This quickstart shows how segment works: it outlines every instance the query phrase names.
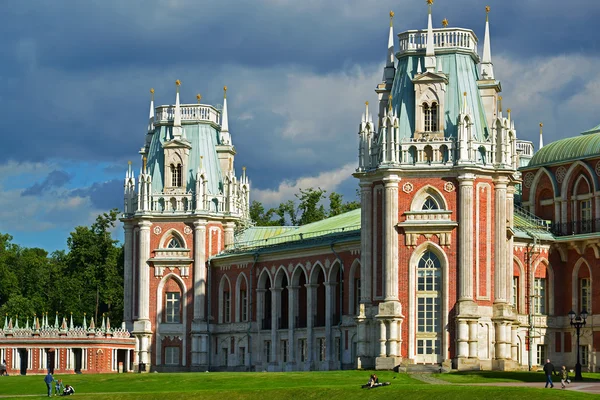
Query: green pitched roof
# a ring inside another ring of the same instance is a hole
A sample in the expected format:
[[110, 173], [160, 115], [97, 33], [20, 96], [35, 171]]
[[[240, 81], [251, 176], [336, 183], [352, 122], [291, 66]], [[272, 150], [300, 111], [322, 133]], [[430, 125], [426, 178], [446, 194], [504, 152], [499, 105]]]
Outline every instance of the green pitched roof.
[[553, 164], [587, 158], [596, 156], [600, 156], [600, 125], [584, 132], [579, 136], [562, 139], [545, 146], [536, 152], [529, 164], [528, 167]]

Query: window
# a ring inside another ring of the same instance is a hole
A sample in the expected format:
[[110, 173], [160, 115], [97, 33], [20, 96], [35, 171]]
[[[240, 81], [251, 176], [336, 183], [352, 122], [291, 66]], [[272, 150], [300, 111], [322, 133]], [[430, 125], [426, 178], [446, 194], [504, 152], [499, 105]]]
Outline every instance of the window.
[[439, 206], [437, 202], [430, 196], [428, 196], [423, 204], [422, 209], [423, 210], [429, 211], [432, 210], [439, 210], [440, 207]]
[[181, 164], [177, 164], [177, 165], [172, 164], [170, 165], [171, 169], [171, 182], [173, 187], [181, 187], [182, 185], [182, 168]]
[[433, 102], [431, 106], [425, 103], [423, 104], [424, 124], [424, 132], [436, 132], [438, 129], [438, 108], [437, 103]]
[[546, 314], [546, 278], [535, 278], [534, 285], [534, 314]]
[[417, 291], [438, 291], [440, 288], [441, 268], [439, 259], [432, 251], [426, 251], [421, 258], [418, 265], [417, 274]]
[[580, 206], [581, 228], [581, 233], [587, 233], [592, 232], [592, 216], [591, 199], [587, 199], [580, 202]]
[[354, 303], [354, 307], [355, 313], [357, 316], [360, 312], [360, 308], [361, 288], [361, 280], [359, 279], [355, 279], [355, 288]]
[[240, 291], [240, 295], [241, 313], [241, 320], [242, 322], [246, 322], [248, 317], [247, 312], [247, 300], [248, 302], [247, 293], [245, 289]]
[[228, 323], [232, 322], [231, 321], [230, 316], [230, 292], [228, 291], [224, 291], [223, 294], [223, 322]]
[[579, 351], [580, 349], [580, 361], [582, 366], [587, 367], [589, 363], [589, 359], [588, 346], [586, 345], [581, 345]]
[[306, 339], [300, 339], [298, 340], [299, 348], [300, 361], [303, 362], [307, 361], [307, 345]]
[[224, 366], [228, 366], [228, 349], [227, 347], [223, 347], [222, 349], [223, 359], [223, 364]]
[[416, 269], [416, 301], [417, 349], [417, 362], [425, 362], [427, 363], [439, 361], [441, 337], [441, 264], [439, 259], [436, 254], [430, 251], [426, 251], [421, 257]]
[[182, 248], [181, 244], [177, 239], [173, 237], [173, 239], [172, 237], [168, 243], [167, 248]]
[[245, 365], [245, 347], [239, 347], [239, 353], [238, 355], [239, 365]]
[[546, 346], [542, 344], [538, 344], [537, 347], [537, 365], [543, 365], [545, 364], [546, 356]]
[[513, 276], [513, 294], [512, 303], [518, 310], [518, 297], [519, 277], [515, 276], [514, 278]]
[[288, 361], [288, 341], [286, 340], [281, 340], [281, 359], [284, 363]]
[[180, 292], [166, 292], [166, 310], [165, 323], [180, 323]]
[[179, 347], [165, 347], [165, 365], [179, 365]]
[[319, 357], [319, 361], [325, 361], [326, 359], [326, 342], [325, 338], [320, 338], [318, 339]]
[[589, 278], [581, 278], [579, 280], [580, 296], [580, 300], [581, 310], [585, 310], [589, 313], [591, 309], [591, 283]]
[[268, 363], [269, 362], [271, 361], [271, 342], [269, 341], [264, 341], [263, 351], [264, 357], [264, 361]]

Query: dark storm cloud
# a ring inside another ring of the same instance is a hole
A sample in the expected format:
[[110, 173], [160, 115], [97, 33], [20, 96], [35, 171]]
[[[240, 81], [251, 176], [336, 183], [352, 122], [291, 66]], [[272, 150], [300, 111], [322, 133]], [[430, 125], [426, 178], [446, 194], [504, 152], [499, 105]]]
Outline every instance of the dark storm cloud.
[[36, 183], [33, 185], [25, 189], [21, 194], [21, 196], [35, 196], [43, 194], [49, 190], [58, 188], [62, 187], [71, 180], [71, 176], [67, 172], [59, 170], [56, 170], [49, 173], [45, 179], [41, 182]]
[[110, 180], [110, 181], [92, 184], [92, 186], [85, 188], [79, 188], [70, 192], [70, 196], [89, 197], [92, 204], [96, 209], [105, 210], [122, 207], [123, 201], [123, 181], [118, 179]]

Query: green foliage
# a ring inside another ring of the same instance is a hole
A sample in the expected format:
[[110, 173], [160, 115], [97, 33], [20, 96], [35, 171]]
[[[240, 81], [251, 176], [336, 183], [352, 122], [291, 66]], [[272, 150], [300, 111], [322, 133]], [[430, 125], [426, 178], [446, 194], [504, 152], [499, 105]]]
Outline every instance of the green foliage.
[[18, 314], [20, 322], [36, 314], [57, 311], [61, 316], [73, 313], [75, 323], [81, 323], [84, 312], [98, 320], [104, 312], [109, 316], [115, 326], [121, 322], [123, 310], [123, 250], [111, 236], [111, 231], [117, 219], [118, 212], [116, 209], [100, 215], [90, 227], [77, 226], [67, 241], [69, 252], [58, 251], [49, 255], [45, 250], [34, 248], [24, 248], [11, 243], [12, 237], [8, 235], [0, 235], [0, 315], [7, 314], [13, 318]]
[[288, 200], [266, 211], [263, 205], [257, 201], [252, 201], [250, 208], [250, 217], [257, 226], [283, 226], [288, 225], [297, 226], [319, 221], [324, 219], [360, 208], [360, 201], [344, 202], [341, 194], [333, 192], [329, 195], [329, 211], [327, 211], [323, 203], [326, 198], [326, 190], [319, 188], [310, 188], [306, 189], [299, 189], [299, 193], [294, 195], [298, 200], [298, 204], [293, 200]]

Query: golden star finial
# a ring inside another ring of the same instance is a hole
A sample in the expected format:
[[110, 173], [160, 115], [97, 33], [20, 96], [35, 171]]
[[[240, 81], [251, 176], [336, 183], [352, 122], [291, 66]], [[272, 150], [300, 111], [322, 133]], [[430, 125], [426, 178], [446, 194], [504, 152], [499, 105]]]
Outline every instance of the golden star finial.
[[225, 86], [223, 87], [224, 93], [224, 98], [226, 98], [227, 90], [227, 86]]
[[435, 0], [427, 0], [427, 4], [430, 5], [432, 5], [434, 1]]
[[369, 101], [366, 101], [365, 104], [367, 107], [369, 105]]
[[154, 92], [154, 88], [151, 88], [150, 91], [151, 94], [154, 94], [155, 90]]
[[130, 159], [128, 162], [128, 165], [131, 165], [132, 163]]
[[442, 23], [443, 27], [447, 27], [448, 25], [448, 21], [445, 17], [442, 21]]
[[394, 26], [393, 25], [393, 19], [394, 15], [395, 15], [393, 11], [391, 11], [389, 12], [390, 20], [390, 27]]
[[543, 123], [540, 122], [539, 125], [540, 129], [541, 128], [543, 127]]
[[178, 78], [175, 82], [176, 86], [180, 86], [181, 84], [181, 82]]
[[485, 7], [486, 13], [489, 13], [491, 9], [489, 5]]
[[203, 97], [199, 94], [196, 95], [197, 103], [199, 104], [202, 98]]
[[463, 96], [467, 97], [465, 96], [467, 96], [467, 92], [465, 92], [467, 91], [463, 92]]

